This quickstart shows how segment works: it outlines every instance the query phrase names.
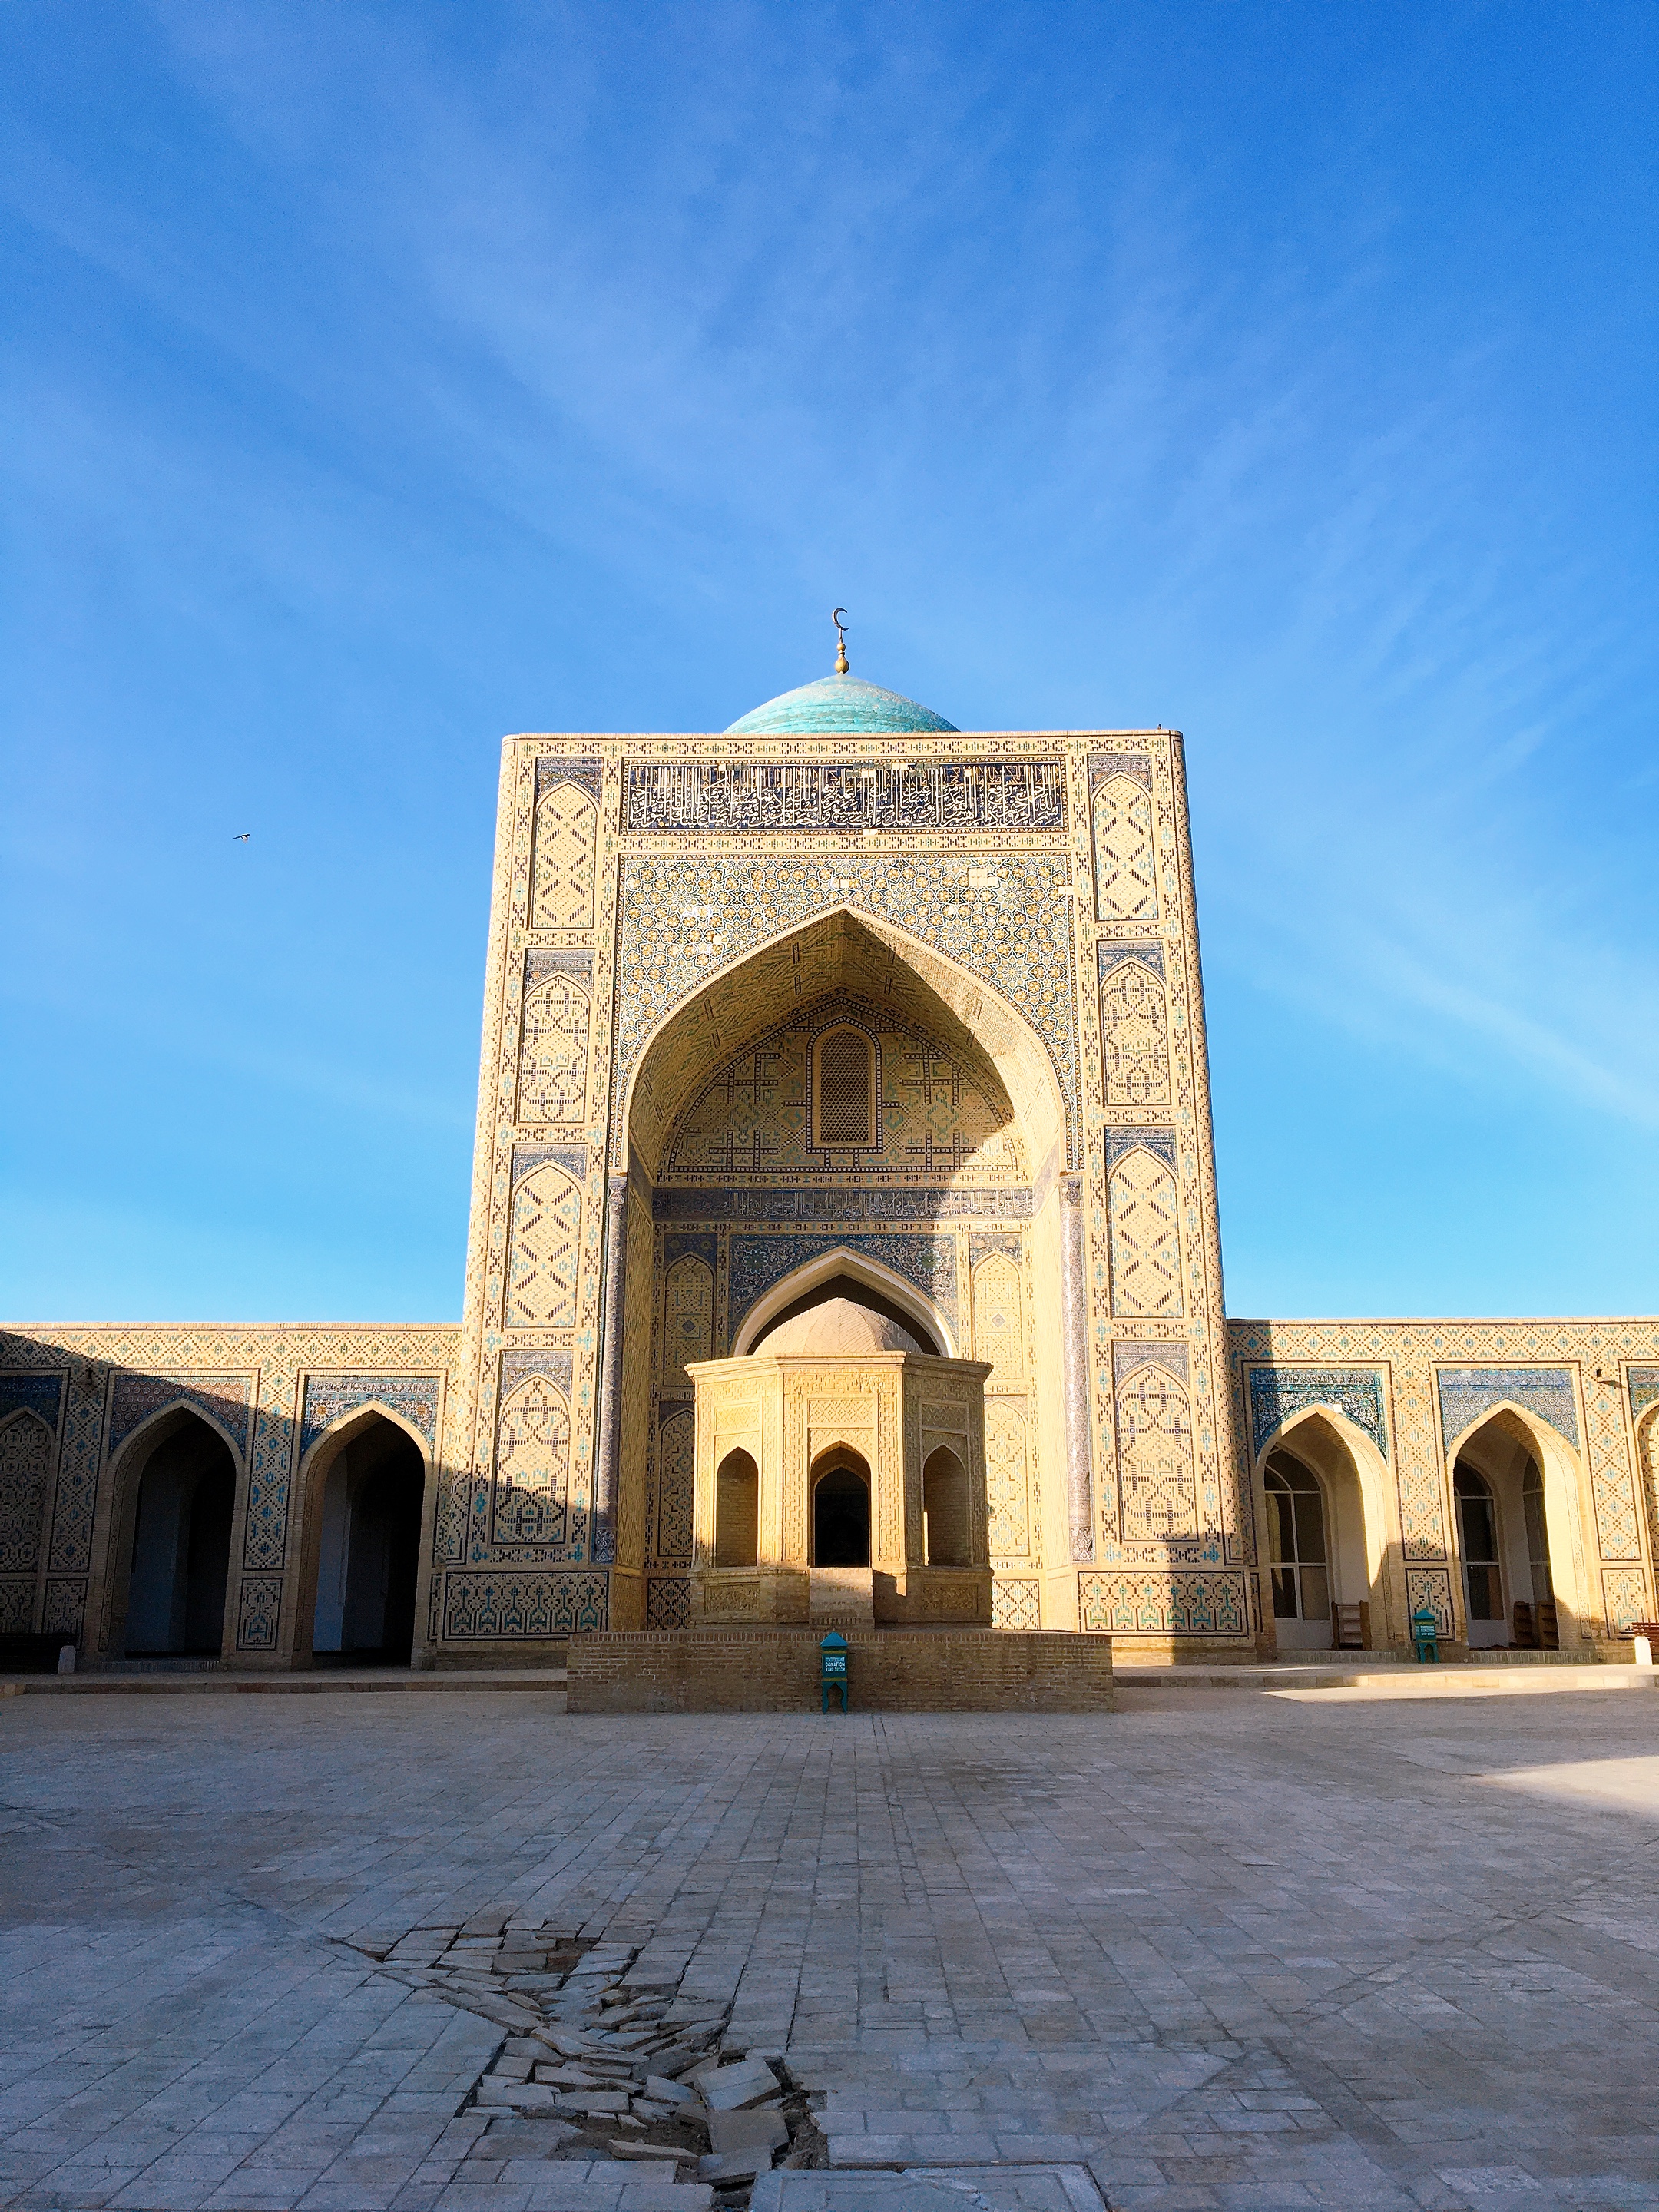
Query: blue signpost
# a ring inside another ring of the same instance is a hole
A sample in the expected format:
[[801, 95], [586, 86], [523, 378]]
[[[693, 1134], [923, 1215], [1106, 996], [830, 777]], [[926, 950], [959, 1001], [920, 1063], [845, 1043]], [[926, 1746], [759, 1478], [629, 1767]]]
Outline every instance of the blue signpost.
[[821, 1711], [827, 1714], [831, 1691], [839, 1691], [842, 1714], [848, 1711], [848, 1666], [849, 1650], [846, 1639], [832, 1630], [821, 1642]]

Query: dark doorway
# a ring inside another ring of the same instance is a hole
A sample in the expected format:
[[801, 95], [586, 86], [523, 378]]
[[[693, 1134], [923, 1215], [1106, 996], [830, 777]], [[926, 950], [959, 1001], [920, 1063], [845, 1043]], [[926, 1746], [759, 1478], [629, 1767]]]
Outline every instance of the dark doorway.
[[813, 1565], [823, 1567], [867, 1567], [870, 1564], [870, 1492], [867, 1463], [857, 1454], [843, 1450], [823, 1465], [823, 1471], [816, 1474], [813, 1492]]
[[185, 1414], [150, 1453], [140, 1477], [129, 1584], [125, 1650], [128, 1656], [219, 1656], [222, 1647], [235, 1483], [234, 1461], [226, 1443], [205, 1422]]
[[323, 1484], [318, 1580], [313, 1631], [313, 1655], [323, 1664], [408, 1665], [413, 1644], [424, 1480], [424, 1464], [417, 1446], [394, 1424], [377, 1417], [339, 1450]]

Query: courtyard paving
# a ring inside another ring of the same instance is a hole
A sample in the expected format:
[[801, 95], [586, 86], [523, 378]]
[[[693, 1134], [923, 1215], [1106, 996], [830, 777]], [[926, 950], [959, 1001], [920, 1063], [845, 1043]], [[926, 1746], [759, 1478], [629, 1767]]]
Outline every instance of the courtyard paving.
[[568, 1718], [552, 1698], [467, 1692], [430, 1697], [22, 1697], [2, 1702], [0, 2205], [163, 2212], [692, 2212], [709, 2192], [618, 2163], [512, 2158], [472, 2101], [505, 2031], [368, 1952], [494, 1913], [622, 1946], [727, 2021], [727, 2048], [781, 2055], [816, 2104], [833, 2169], [767, 2176], [754, 2203], [801, 2212], [864, 2205], [1205, 2208], [1659, 2209], [1659, 1746], [1651, 1693], [1399, 1699], [1333, 1691], [1276, 1696], [1188, 1689], [1127, 1691], [1109, 1717]]

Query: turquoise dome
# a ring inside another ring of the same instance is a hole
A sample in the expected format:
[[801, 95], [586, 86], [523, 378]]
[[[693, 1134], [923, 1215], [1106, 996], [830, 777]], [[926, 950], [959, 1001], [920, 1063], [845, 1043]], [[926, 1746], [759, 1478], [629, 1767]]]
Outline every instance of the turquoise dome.
[[778, 696], [728, 726], [727, 735], [913, 732], [953, 732], [957, 727], [913, 700], [850, 675], [830, 675]]

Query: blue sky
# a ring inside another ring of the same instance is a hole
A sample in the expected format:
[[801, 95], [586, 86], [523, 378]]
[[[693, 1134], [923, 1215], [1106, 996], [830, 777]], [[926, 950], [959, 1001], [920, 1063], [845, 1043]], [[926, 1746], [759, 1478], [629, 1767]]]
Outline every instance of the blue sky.
[[1655, 11], [1622, 4], [852, 6], [139, 5], [15, 0], [0, 21], [3, 532], [0, 1310], [18, 1319], [453, 1319], [459, 1308], [498, 738], [520, 729], [712, 729], [829, 665], [828, 606], [849, 606], [854, 665], [969, 727], [1178, 726], [1188, 735], [1230, 1307], [1237, 1315], [1650, 1312], [1659, 1307], [1659, 886], [1655, 878]]

